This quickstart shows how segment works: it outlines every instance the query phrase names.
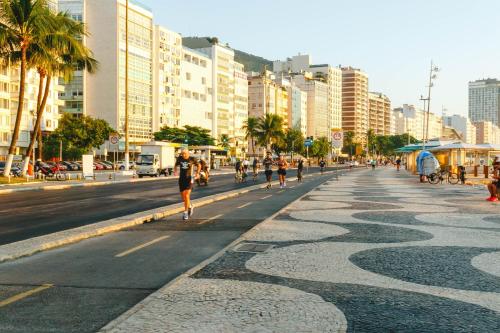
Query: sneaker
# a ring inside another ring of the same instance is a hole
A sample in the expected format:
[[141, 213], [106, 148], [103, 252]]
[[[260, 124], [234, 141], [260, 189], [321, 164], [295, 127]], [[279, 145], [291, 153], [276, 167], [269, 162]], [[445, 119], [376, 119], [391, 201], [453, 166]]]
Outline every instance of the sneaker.
[[491, 196], [487, 198], [486, 201], [491, 201], [496, 197]]
[[194, 211], [194, 207], [192, 204], [191, 206], [188, 210], [188, 216], [192, 216]]
[[283, 188], [286, 188], [286, 182], [283, 183]]
[[185, 221], [189, 219], [189, 215], [188, 212], [184, 212], [183, 214], [183, 218], [181, 218]]
[[498, 202], [500, 200], [496, 197], [492, 197], [491, 200], [488, 201], [494, 202]]

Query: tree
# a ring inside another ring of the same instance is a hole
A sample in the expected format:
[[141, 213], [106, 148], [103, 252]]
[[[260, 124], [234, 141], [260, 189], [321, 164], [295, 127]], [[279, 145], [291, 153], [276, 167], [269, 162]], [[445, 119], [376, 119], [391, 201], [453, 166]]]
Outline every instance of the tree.
[[58, 157], [60, 144], [62, 141], [63, 151], [63, 159], [72, 159], [70, 160], [80, 159], [82, 155], [90, 152], [94, 148], [99, 148], [109, 137], [114, 131], [105, 120], [92, 118], [87, 116], [82, 116], [78, 117], [70, 114], [64, 114], [59, 121], [59, 127], [44, 139], [45, 150], [44, 151], [44, 157], [48, 159]]
[[318, 158], [318, 161], [322, 158], [326, 157], [328, 154], [330, 150], [330, 143], [329, 143], [327, 138], [325, 137], [320, 137], [314, 141], [312, 146], [311, 149], [311, 155], [314, 157]]
[[195, 126], [191, 126], [187, 125], [183, 128], [174, 128], [166, 126], [162, 128], [159, 132], [154, 133], [155, 140], [160, 141], [166, 141], [175, 143], [179, 143], [188, 144], [194, 146], [198, 146], [215, 145], [215, 140], [210, 134], [210, 130], [201, 127]]
[[376, 144], [376, 137], [375, 132], [373, 129], [369, 129], [367, 132], [367, 148], [370, 155], [374, 152]]
[[15, 65], [18, 58], [20, 67], [19, 76], [19, 83], [18, 100], [15, 124], [10, 145], [8, 158], [4, 170], [4, 175], [10, 174], [11, 167], [17, 144], [24, 106], [25, 85], [28, 62], [28, 50], [33, 42], [40, 40], [40, 36], [44, 35], [48, 28], [54, 24], [50, 18], [49, 11], [45, 0], [1, 0], [0, 9], [0, 54], [5, 62], [7, 61]]
[[84, 46], [82, 40], [87, 34], [84, 24], [74, 20], [66, 13], [60, 13], [56, 14], [50, 13], [49, 15], [53, 21], [57, 23], [44, 34], [37, 43], [32, 43], [28, 51], [30, 62], [34, 68], [36, 67], [39, 78], [39, 86], [37, 103], [36, 120], [34, 127], [32, 136], [24, 159], [23, 170], [24, 175], [28, 167], [29, 160], [33, 150], [37, 135], [39, 144], [38, 149], [40, 160], [43, 156], [41, 130], [41, 122], [50, 90], [51, 80], [53, 76], [62, 76], [66, 82], [70, 81], [73, 75], [75, 69], [86, 70], [90, 73], [94, 73], [97, 68], [97, 61], [93, 59], [91, 51]]
[[304, 137], [300, 129], [290, 128], [286, 130], [282, 140], [283, 144], [282, 149], [287, 152], [290, 152], [292, 156], [291, 157], [293, 161], [293, 154], [295, 153], [299, 154], [303, 152], [304, 146]]
[[226, 151], [229, 150], [230, 146], [229, 141], [229, 136], [226, 134], [221, 134], [220, 137], [220, 144]]
[[280, 116], [273, 114], [267, 114], [259, 119], [257, 129], [259, 134], [258, 137], [258, 143], [263, 146], [265, 146], [267, 151], [270, 151], [272, 144], [277, 142], [277, 141], [283, 134], [283, 127], [284, 121]]
[[244, 124], [243, 129], [245, 132], [245, 138], [246, 140], [250, 140], [253, 154], [255, 157], [255, 140], [258, 136], [259, 135], [258, 128], [259, 121], [257, 118], [253, 117], [248, 117]]
[[355, 136], [353, 131], [347, 131], [344, 135], [344, 143], [343, 145], [342, 152], [347, 153], [348, 153], [350, 158], [352, 158], [353, 153], [355, 152], [356, 146], [354, 139]]

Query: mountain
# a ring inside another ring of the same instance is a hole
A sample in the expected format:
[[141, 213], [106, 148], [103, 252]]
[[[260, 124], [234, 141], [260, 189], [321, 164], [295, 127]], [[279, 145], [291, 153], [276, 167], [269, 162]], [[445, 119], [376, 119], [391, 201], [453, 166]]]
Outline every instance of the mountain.
[[[266, 64], [269, 70], [272, 70], [272, 61], [266, 59], [262, 57], [250, 54], [246, 52], [234, 49], [235, 55], [235, 61], [242, 63], [245, 67], [245, 71], [250, 71], [261, 72]], [[208, 37], [184, 37], [182, 42], [184, 46], [193, 49], [211, 47], [213, 39], [218, 40], [216, 37], [212, 38]]]

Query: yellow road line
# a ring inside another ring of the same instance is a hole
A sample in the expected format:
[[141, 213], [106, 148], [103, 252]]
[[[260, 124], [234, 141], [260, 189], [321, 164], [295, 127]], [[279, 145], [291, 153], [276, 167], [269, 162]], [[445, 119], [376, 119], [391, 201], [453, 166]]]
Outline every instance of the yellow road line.
[[114, 256], [118, 258], [123, 257], [137, 251], [154, 244], [170, 237], [171, 236], [163, 236], [138, 246], [132, 248], [116, 255]]
[[210, 218], [199, 223], [200, 224], [204, 224], [219, 218], [223, 216], [223, 214], [219, 214], [219, 215], [214, 216]]
[[269, 196], [266, 196], [260, 199], [263, 200], [267, 199], [273, 196], [271, 195], [267, 195]]
[[238, 207], [237, 208], [237, 209], [241, 209], [246, 207], [252, 204], [252, 202], [248, 202], [250, 203], [247, 203]]
[[5, 300], [0, 302], [0, 307], [3, 307], [23, 299], [30, 296], [34, 294], [50, 288], [53, 287], [53, 284], [45, 284], [41, 286], [36, 288], [13, 296]]

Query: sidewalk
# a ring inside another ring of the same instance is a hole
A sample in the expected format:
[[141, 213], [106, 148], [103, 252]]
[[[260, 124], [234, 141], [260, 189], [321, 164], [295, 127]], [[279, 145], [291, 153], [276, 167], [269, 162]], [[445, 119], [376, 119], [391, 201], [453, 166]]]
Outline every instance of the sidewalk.
[[500, 206], [485, 201], [486, 191], [463, 186], [434, 186], [416, 183], [414, 178], [405, 172], [398, 173], [393, 169], [380, 168], [349, 173], [338, 182], [333, 180], [326, 183], [252, 230], [207, 264], [199, 266], [152, 295], [104, 328], [102, 332], [397, 332], [499, 332], [500, 326]]

